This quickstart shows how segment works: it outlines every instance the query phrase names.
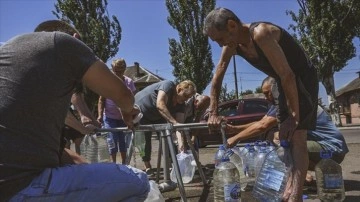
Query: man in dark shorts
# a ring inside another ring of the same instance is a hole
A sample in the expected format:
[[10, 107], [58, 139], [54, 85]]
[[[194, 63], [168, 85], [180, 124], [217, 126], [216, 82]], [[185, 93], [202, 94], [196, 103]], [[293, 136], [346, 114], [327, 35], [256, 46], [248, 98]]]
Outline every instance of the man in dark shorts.
[[213, 129], [218, 129], [222, 120], [217, 111], [219, 95], [223, 78], [231, 58], [234, 55], [239, 55], [256, 68], [274, 78], [277, 82], [279, 93], [278, 100], [275, 101], [279, 105], [278, 116], [280, 127], [279, 135], [281, 140], [289, 140], [294, 164], [291, 177], [288, 181], [283, 199], [290, 201], [302, 201], [302, 188], [309, 162], [307, 153], [306, 142], [306, 136], [307, 130], [314, 130], [316, 123], [316, 113], [318, 98], [318, 87], [317, 72], [306, 55], [303, 49], [291, 35], [280, 27], [268, 22], [259, 22], [248, 24], [242, 23], [238, 17], [231, 11], [225, 8], [217, 8], [209, 13], [205, 20], [203, 32], [212, 40], [218, 43], [222, 48], [222, 52], [212, 82], [210, 94], [211, 101], [210, 106], [210, 116], [208, 120], [209, 127]]

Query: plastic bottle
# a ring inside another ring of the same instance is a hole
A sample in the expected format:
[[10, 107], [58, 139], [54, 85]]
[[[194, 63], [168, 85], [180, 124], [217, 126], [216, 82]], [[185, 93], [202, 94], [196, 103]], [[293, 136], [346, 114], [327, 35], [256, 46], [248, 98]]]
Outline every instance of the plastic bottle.
[[266, 143], [261, 143], [260, 146], [259, 150], [256, 155], [254, 162], [255, 173], [255, 177], [256, 179], [260, 171], [262, 165], [266, 156], [267, 152], [266, 147]]
[[214, 181], [214, 202], [229, 202], [227, 201], [236, 202], [241, 201], [241, 194], [240, 185], [239, 174], [238, 170], [234, 164], [230, 162], [229, 158], [225, 155], [221, 162], [215, 169], [213, 177]]
[[220, 145], [219, 148], [215, 154], [214, 159], [214, 164], [216, 168], [220, 163], [221, 162], [223, 157], [225, 153], [225, 147], [224, 145]]
[[281, 141], [280, 145], [277, 149], [272, 151], [267, 154], [258, 176], [255, 183], [252, 194], [256, 198], [261, 201], [265, 201], [280, 202], [282, 199], [283, 194], [285, 190], [287, 181], [292, 168], [292, 160], [288, 141]]
[[250, 145], [250, 146], [246, 155], [245, 156], [245, 169], [244, 171], [246, 178], [247, 187], [244, 187], [244, 189], [252, 189], [253, 186], [255, 181], [255, 171], [254, 162], [256, 155], [255, 150], [253, 145]]
[[320, 154], [322, 160], [319, 161], [315, 167], [316, 178], [317, 190], [318, 196], [321, 201], [326, 201], [339, 202], [345, 200], [345, 195], [344, 184], [342, 174], [342, 168], [338, 163], [331, 159], [332, 153], [329, 151], [321, 151]]
[[145, 133], [142, 131], [135, 131], [134, 134], [134, 145], [138, 150], [140, 156], [143, 157], [145, 154]]
[[97, 133], [96, 136], [97, 148], [98, 146], [97, 151], [98, 151], [97, 160], [96, 162], [110, 162], [109, 149], [107, 140], [108, 134], [109, 133]]

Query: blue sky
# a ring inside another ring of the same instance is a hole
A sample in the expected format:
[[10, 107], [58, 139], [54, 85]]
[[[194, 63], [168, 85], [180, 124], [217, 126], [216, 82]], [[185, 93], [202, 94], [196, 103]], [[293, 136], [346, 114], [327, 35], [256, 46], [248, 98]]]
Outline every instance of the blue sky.
[[[116, 15], [122, 28], [122, 37], [118, 52], [115, 58], [121, 57], [126, 59], [128, 65], [132, 65], [135, 62], [166, 79], [173, 80], [172, 69], [170, 62], [168, 38], [178, 38], [177, 31], [170, 26], [167, 21], [168, 12], [166, 8], [164, 0], [108, 0], [108, 10], [110, 15]], [[52, 13], [56, 0], [0, 0], [0, 42], [6, 41], [16, 35], [31, 32], [40, 22], [51, 19], [57, 19]], [[247, 23], [255, 21], [268, 21], [277, 24], [286, 29], [293, 22], [290, 17], [286, 15], [285, 11], [290, 10], [297, 11], [299, 7], [296, 1], [282, 0], [217, 0], [217, 6], [225, 7], [234, 11], [243, 22]], [[238, 81], [238, 89], [244, 91], [248, 89], [254, 90], [259, 86], [266, 75], [254, 68], [240, 57], [236, 57], [236, 61]], [[356, 71], [360, 71], [360, 55], [359, 40], [356, 40], [357, 46], [357, 57], [349, 61], [348, 66], [338, 73], [335, 73], [335, 89], [339, 89], [357, 77]], [[223, 83], [227, 83], [228, 89], [234, 89], [233, 63], [231, 62], [225, 76]], [[220, 55], [221, 48], [210, 40], [212, 48], [213, 60], [214, 64], [216, 65]], [[320, 96], [327, 105], [327, 99], [324, 87], [320, 84]], [[204, 93], [209, 94], [209, 85]], [[111, 59], [107, 62], [110, 64]]]

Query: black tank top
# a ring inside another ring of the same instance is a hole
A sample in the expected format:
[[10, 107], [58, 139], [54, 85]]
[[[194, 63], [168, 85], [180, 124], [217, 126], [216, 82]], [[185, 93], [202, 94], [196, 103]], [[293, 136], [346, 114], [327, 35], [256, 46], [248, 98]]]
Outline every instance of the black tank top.
[[294, 39], [289, 33], [280, 27], [271, 23], [267, 22], [254, 22], [256, 23], [251, 23], [250, 28], [250, 35], [255, 47], [256, 51], [258, 55], [258, 59], [255, 61], [250, 60], [244, 56], [243, 52], [241, 50], [239, 46], [237, 49], [237, 54], [241, 56], [256, 68], [268, 75], [277, 79], [279, 79], [279, 75], [275, 72], [273, 67], [270, 64], [263, 52], [256, 43], [253, 38], [253, 31], [255, 27], [261, 23], [271, 24], [279, 28], [281, 32], [280, 38], [278, 43], [282, 49], [287, 59], [288, 64], [296, 76], [300, 76], [301, 77], [305, 74], [314, 71], [307, 71], [310, 69], [314, 70], [314, 68], [310, 61], [306, 55], [303, 49]]

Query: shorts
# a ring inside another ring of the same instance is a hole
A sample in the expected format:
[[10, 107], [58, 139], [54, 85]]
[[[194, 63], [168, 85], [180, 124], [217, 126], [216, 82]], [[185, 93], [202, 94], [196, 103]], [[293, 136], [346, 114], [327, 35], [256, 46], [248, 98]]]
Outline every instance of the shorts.
[[[318, 142], [310, 140], [308, 140], [307, 143], [307, 147], [309, 158], [309, 160], [315, 164], [316, 164], [321, 160], [320, 153], [321, 150], [325, 150]], [[344, 160], [345, 156], [345, 154], [333, 153], [331, 159], [335, 161], [339, 164]], [[313, 170], [313, 168], [310, 169]]]
[[[318, 91], [319, 87], [316, 70], [315, 68], [307, 70], [312, 72], [307, 73], [306, 78], [296, 77], [296, 82], [298, 90], [299, 106], [300, 119], [298, 124], [297, 129], [308, 130], [315, 130], [316, 126], [317, 115], [318, 97]], [[277, 118], [280, 124], [287, 119], [289, 115], [287, 104], [283, 89], [279, 80], [277, 80], [277, 84], [279, 92], [279, 106], [277, 114]]]
[[97, 163], [93, 164], [87, 164], [71, 165], [62, 167], [45, 169], [41, 174], [34, 178], [30, 184], [11, 198], [9, 202], [22, 201], [34, 202], [41, 201], [50, 201], [54, 202], [59, 201], [75, 202], [80, 201], [129, 201], [127, 202], [141, 201], [145, 200], [150, 189], [149, 182], [146, 174], [140, 170], [132, 167], [113, 163]]
[[[117, 131], [119, 132], [111, 132], [112, 135], [115, 143], [115, 147], [111, 149], [110, 154], [115, 154], [119, 151], [121, 152], [125, 152], [127, 151], [125, 138], [127, 134], [122, 131]], [[105, 116], [104, 119], [104, 124], [105, 128], [113, 128], [122, 127], [126, 127], [125, 121], [116, 119], [109, 118]]]

